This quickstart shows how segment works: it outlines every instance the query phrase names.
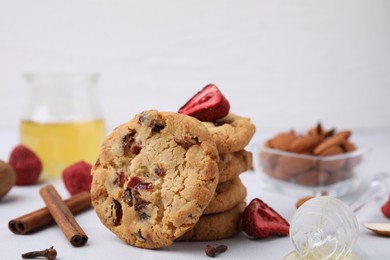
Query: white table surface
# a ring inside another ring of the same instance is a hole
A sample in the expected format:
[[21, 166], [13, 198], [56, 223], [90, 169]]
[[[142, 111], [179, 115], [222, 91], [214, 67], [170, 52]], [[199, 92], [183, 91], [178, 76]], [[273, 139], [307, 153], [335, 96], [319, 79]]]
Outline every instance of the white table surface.
[[[72, 247], [56, 224], [38, 232], [28, 235], [16, 235], [8, 230], [8, 221], [44, 206], [38, 192], [39, 188], [48, 182], [32, 186], [22, 187], [15, 186], [0, 202], [0, 259], [21, 259], [21, 254], [28, 251], [43, 249], [54, 246], [58, 253], [58, 259], [195, 259], [206, 258], [203, 247], [207, 244], [217, 245], [224, 244], [228, 246], [228, 251], [218, 256], [224, 259], [237, 259], [245, 257], [247, 259], [281, 259], [294, 249], [289, 237], [261, 239], [263, 240], [250, 239], [243, 234], [231, 239], [212, 242], [181, 242], [164, 249], [156, 250], [150, 250], [135, 248], [124, 243], [103, 226], [92, 209], [76, 216], [77, 220], [89, 237], [88, 243], [84, 247], [78, 248]], [[383, 217], [380, 208], [382, 201], [374, 201], [358, 212], [358, 217], [360, 228], [358, 241], [354, 248], [354, 252], [363, 259], [390, 259], [389, 238], [376, 235], [364, 228], [360, 223], [367, 222], [389, 222], [390, 220]], [[377, 172], [389, 170], [390, 148], [390, 131], [371, 131], [373, 132], [357, 133], [353, 134], [353, 140], [364, 143], [370, 146], [372, 150], [368, 163], [365, 179], [367, 180]], [[291, 221], [295, 208], [296, 199], [260, 187], [257, 172], [246, 172], [240, 176], [248, 191], [247, 202], [256, 197], [263, 200], [289, 221]], [[0, 159], [7, 160], [10, 151], [18, 142], [18, 135], [16, 130], [0, 130]], [[50, 181], [58, 190], [63, 199], [70, 197], [61, 180]], [[346, 202], [350, 202], [359, 195], [366, 186], [367, 181], [357, 191], [341, 198]], [[263, 140], [270, 137], [273, 133], [262, 133], [258, 131], [253, 141]]]

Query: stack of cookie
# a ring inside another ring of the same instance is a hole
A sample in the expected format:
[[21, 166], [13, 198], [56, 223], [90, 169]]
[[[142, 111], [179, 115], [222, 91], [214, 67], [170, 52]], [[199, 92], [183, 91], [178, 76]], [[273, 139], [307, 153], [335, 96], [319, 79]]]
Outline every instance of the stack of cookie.
[[242, 183], [239, 177], [240, 174], [252, 168], [252, 153], [244, 149], [246, 147], [255, 133], [255, 125], [247, 118], [241, 117], [231, 113], [222, 119], [215, 122], [204, 122], [216, 144], [219, 155], [218, 170], [219, 168], [219, 181], [214, 196], [195, 226], [175, 241], [203, 241], [224, 239], [236, 235], [240, 230], [241, 215], [246, 205], [244, 201], [246, 197], [246, 188]]
[[122, 240], [131, 245], [142, 248], [159, 248], [171, 245], [175, 240], [194, 241], [223, 239], [237, 234], [240, 229], [241, 216], [245, 206], [246, 189], [239, 179], [238, 175], [252, 167], [252, 155], [244, 149], [254, 134], [255, 128], [249, 119], [231, 114], [213, 123], [204, 123], [193, 117], [175, 113], [148, 110], [142, 112], [129, 121], [115, 128], [113, 132], [107, 136], [102, 145], [98, 159], [92, 169], [91, 199], [96, 212], [102, 223]]

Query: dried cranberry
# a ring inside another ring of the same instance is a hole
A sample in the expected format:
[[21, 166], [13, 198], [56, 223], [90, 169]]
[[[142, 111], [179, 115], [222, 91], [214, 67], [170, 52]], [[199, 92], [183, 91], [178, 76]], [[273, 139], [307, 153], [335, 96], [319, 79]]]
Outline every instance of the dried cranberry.
[[153, 121], [152, 119], [149, 125], [149, 127], [151, 127], [153, 132], [160, 133], [160, 131], [164, 129], [165, 128], [165, 124], [164, 126], [161, 122], [157, 122], [159, 121], [153, 119]]
[[143, 213], [140, 214], [139, 218], [142, 220], [146, 220], [150, 218], [151, 217], [147, 214], [143, 212]]
[[158, 176], [163, 177], [166, 175], [166, 172], [164, 168], [160, 167], [154, 169], [154, 173]]
[[121, 222], [123, 213], [121, 204], [116, 200], [113, 201], [112, 210], [115, 211], [115, 215], [112, 217], [114, 218], [113, 221], [114, 226], [116, 226], [120, 224]]
[[128, 189], [126, 189], [123, 193], [121, 197], [123, 201], [129, 205], [129, 206], [133, 206], [133, 198], [132, 191], [129, 187]]
[[142, 148], [142, 146], [137, 144], [136, 144], [132, 146], [131, 149], [131, 153], [135, 155], [139, 154]]
[[185, 136], [183, 137], [175, 137], [174, 139], [177, 144], [185, 149], [189, 149], [192, 145], [199, 144], [199, 141], [197, 137], [193, 137]]
[[134, 206], [134, 209], [137, 211], [141, 211], [143, 209], [149, 204], [150, 204], [150, 203], [144, 200], [140, 199], [139, 198]]
[[130, 129], [128, 134], [125, 135], [122, 139], [122, 145], [124, 150], [124, 154], [128, 154], [131, 150], [131, 146], [133, 141], [134, 141], [136, 132], [134, 129]]
[[117, 177], [116, 178], [114, 181], [114, 185], [118, 185], [119, 187], [123, 187], [125, 179], [125, 177], [124, 172], [120, 171], [121, 172], [116, 172]]
[[134, 188], [132, 189], [146, 190], [148, 191], [152, 189], [153, 188], [153, 184], [152, 183], [142, 182], [142, 180], [140, 178], [136, 176], [137, 177], [132, 177], [127, 184], [127, 187]]

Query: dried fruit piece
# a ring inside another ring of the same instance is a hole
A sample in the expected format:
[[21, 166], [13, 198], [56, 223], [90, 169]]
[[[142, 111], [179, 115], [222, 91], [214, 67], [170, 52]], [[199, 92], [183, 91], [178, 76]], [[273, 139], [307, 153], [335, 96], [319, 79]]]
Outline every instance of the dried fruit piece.
[[177, 144], [187, 150], [188, 149], [193, 145], [199, 144], [199, 142], [198, 137], [182, 136], [184, 137], [175, 137], [174, 140]]
[[136, 177], [133, 177], [128, 181], [127, 186], [128, 187], [132, 189], [145, 190], [150, 191], [153, 187], [152, 183], [143, 182], [138, 176], [134, 176]]
[[156, 168], [155, 167], [154, 172], [155, 174], [160, 177], [164, 177], [166, 174], [166, 170], [161, 166], [160, 166]]
[[8, 164], [0, 160], [0, 199], [8, 193], [15, 183], [16, 178], [16, 174], [13, 168]]
[[115, 185], [120, 186], [118, 187], [123, 187], [125, 180], [125, 176], [123, 171], [119, 171], [121, 172], [116, 172], [117, 177], [115, 179], [113, 183]]
[[388, 218], [390, 218], [390, 196], [389, 196], [388, 200], [381, 208], [381, 210], [385, 217], [386, 216]]
[[378, 234], [386, 236], [390, 236], [390, 223], [364, 223], [364, 226], [368, 229]]
[[133, 206], [133, 197], [131, 188], [126, 188], [128, 189], [125, 189], [121, 197], [124, 202], [130, 206]]
[[131, 148], [131, 153], [135, 155], [139, 154], [140, 153], [142, 149], [142, 145], [138, 144], [134, 144]]
[[111, 205], [111, 210], [110, 214], [111, 214], [109, 218], [111, 218], [112, 224], [112, 225], [116, 226], [120, 224], [122, 220], [123, 213], [122, 209], [122, 205], [118, 201], [114, 199]]
[[149, 125], [150, 128], [152, 128], [152, 131], [156, 133], [161, 133], [159, 132], [165, 128], [165, 124], [162, 122], [156, 121], [158, 120], [153, 119], [153, 121], [152, 119]]
[[124, 136], [123, 136], [122, 140], [122, 144], [124, 152], [124, 154], [129, 154], [131, 151], [132, 153], [131, 149], [134, 139], [135, 141], [135, 137], [136, 131], [133, 129], [129, 129], [129, 133], [128, 133]]
[[270, 207], [260, 199], [256, 198], [255, 197], [245, 209], [243, 214], [242, 225], [242, 230], [250, 236], [260, 238], [264, 238], [272, 235], [279, 236], [289, 236], [289, 224], [286, 220]]
[[196, 94], [186, 103], [179, 109], [178, 113], [187, 115], [192, 116], [202, 121], [214, 121], [220, 119], [224, 117], [228, 114], [230, 109], [230, 105], [228, 101], [221, 92], [215, 84], [209, 84]]
[[16, 173], [16, 180], [15, 185], [31, 185], [36, 183], [41, 173], [42, 169], [42, 162], [32, 150], [23, 145], [17, 145], [12, 151], [9, 159], [9, 163], [14, 169]]
[[73, 195], [77, 194], [83, 191], [90, 191], [91, 187], [92, 178], [91, 171], [92, 165], [83, 161], [79, 161], [69, 166], [63, 170], [62, 175], [63, 180], [66, 188], [72, 196]]

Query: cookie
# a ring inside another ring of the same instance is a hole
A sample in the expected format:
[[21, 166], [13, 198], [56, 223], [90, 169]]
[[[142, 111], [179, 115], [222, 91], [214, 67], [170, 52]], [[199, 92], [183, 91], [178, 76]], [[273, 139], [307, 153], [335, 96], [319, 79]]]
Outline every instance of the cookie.
[[238, 177], [230, 181], [218, 184], [216, 191], [213, 198], [205, 209], [203, 214], [219, 213], [230, 210], [240, 202], [244, 200], [247, 194], [246, 188]]
[[255, 132], [255, 125], [251, 122], [249, 118], [242, 117], [234, 114], [230, 112], [227, 116], [219, 120], [212, 122], [203, 122], [208, 128], [211, 134], [211, 135], [217, 146], [219, 153], [226, 153], [239, 151], [245, 148], [249, 143]]
[[240, 227], [242, 214], [246, 206], [246, 202], [241, 202], [230, 210], [222, 213], [212, 214], [203, 215], [200, 219], [198, 223], [192, 229], [188, 231], [182, 236], [175, 241], [207, 241], [225, 239], [237, 235], [240, 231]]
[[220, 154], [219, 157], [220, 158], [218, 163], [219, 173], [219, 184], [233, 179], [238, 177], [240, 173], [253, 169], [253, 162], [252, 153], [245, 150], [241, 150], [233, 153]]
[[197, 119], [179, 114], [152, 110], [142, 112], [130, 121], [119, 126], [106, 138], [102, 145], [98, 159], [92, 170], [93, 179], [91, 190], [92, 203], [101, 222], [121, 239], [131, 245], [143, 248], [160, 248], [169, 245], [197, 223], [204, 210], [213, 197], [218, 181], [218, 151], [206, 127]]

